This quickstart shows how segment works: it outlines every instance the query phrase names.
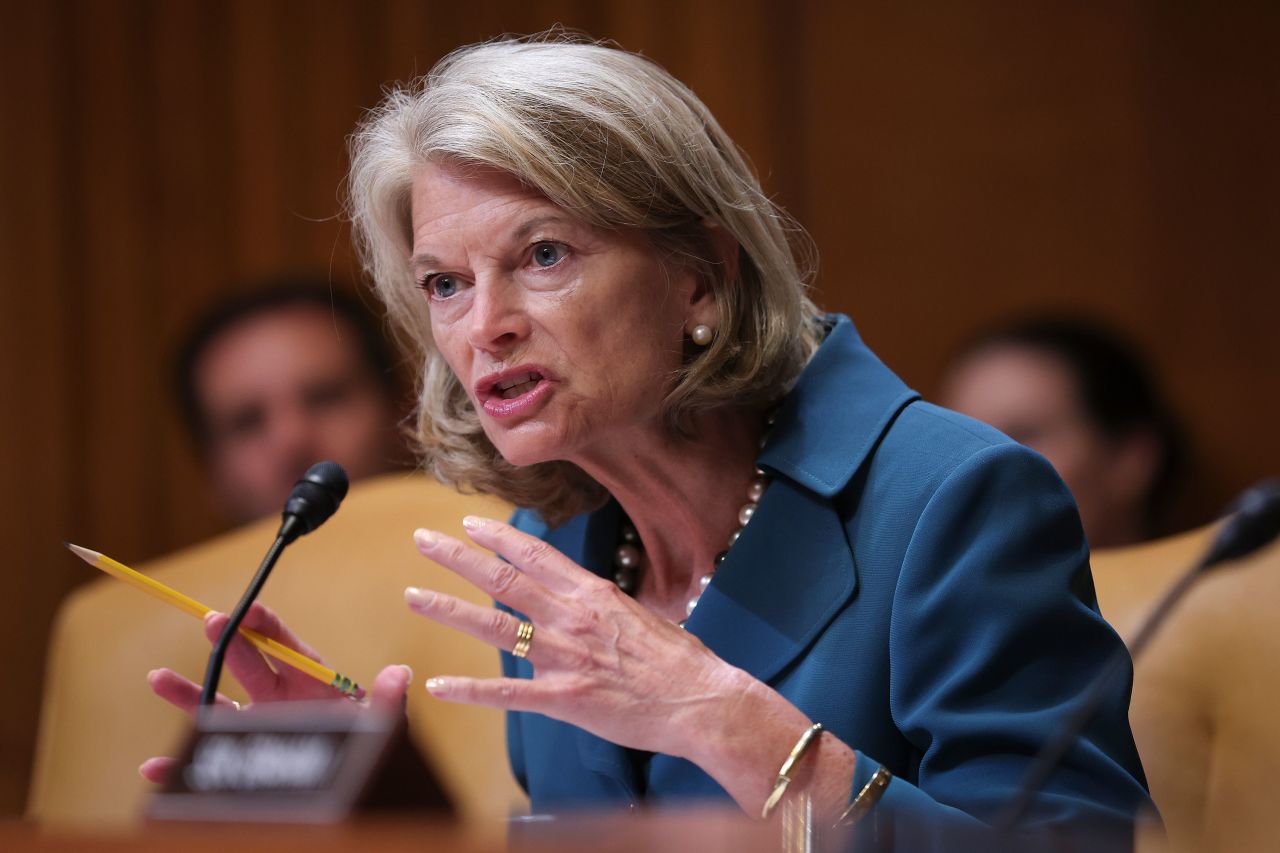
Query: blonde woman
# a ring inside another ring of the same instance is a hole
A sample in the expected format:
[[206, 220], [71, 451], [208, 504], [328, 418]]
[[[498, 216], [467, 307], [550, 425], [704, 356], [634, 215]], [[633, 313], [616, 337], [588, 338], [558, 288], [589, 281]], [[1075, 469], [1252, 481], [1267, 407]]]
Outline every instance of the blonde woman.
[[[422, 371], [419, 437], [427, 469], [440, 480], [508, 498], [522, 508], [511, 522], [469, 518], [470, 538], [501, 560], [431, 530], [414, 534], [421, 553], [488, 591], [501, 607], [487, 610], [423, 588], [405, 592], [411, 609], [502, 649], [506, 677], [491, 681], [435, 674], [425, 686], [438, 699], [507, 708], [511, 766], [538, 811], [729, 799], [756, 816], [803, 792], [823, 816], [981, 826], [1013, 795], [1029, 761], [1119, 639], [1077, 590], [1090, 570], [1075, 505], [1046, 461], [991, 429], [923, 402], [866, 348], [848, 317], [821, 314], [809, 299], [806, 237], [764, 194], [733, 143], [689, 89], [646, 58], [596, 44], [537, 39], [476, 45], [450, 55], [422, 80], [391, 92], [352, 138], [351, 214], [372, 280]], [[1030, 823], [1053, 827], [1084, 820], [1123, 827], [1148, 802], [1120, 688], [1035, 801]], [[404, 674], [389, 668], [379, 680], [386, 695], [405, 689]], [[264, 664], [245, 654], [236, 672], [253, 683]], [[181, 703], [188, 689], [165, 677], [160, 692]]]

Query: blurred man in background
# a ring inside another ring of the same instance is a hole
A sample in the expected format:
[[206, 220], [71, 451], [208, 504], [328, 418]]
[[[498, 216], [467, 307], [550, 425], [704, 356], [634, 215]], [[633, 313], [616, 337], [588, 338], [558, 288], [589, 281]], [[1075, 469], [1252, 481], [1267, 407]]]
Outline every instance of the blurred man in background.
[[215, 306], [195, 327], [181, 350], [178, 365], [178, 390], [183, 413], [196, 441], [216, 496], [233, 521], [245, 522], [279, 512], [293, 484], [310, 465], [326, 458], [340, 463], [352, 480], [404, 466], [409, 458], [400, 426], [404, 402], [389, 348], [377, 323], [355, 299], [321, 281], [277, 281]]
[[1181, 432], [1147, 365], [1124, 340], [1090, 320], [1043, 316], [987, 331], [966, 345], [952, 361], [946, 373], [939, 403], [989, 424], [1045, 456], [1062, 477], [1077, 502], [1087, 538], [1094, 549], [1132, 544], [1167, 532], [1165, 525], [1184, 461]]

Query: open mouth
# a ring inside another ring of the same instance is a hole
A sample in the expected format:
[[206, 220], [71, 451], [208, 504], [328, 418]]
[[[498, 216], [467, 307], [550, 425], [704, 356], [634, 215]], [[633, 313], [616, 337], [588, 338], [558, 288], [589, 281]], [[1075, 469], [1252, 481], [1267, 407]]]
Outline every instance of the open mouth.
[[491, 417], [504, 418], [527, 415], [537, 410], [552, 392], [552, 386], [558, 378], [539, 364], [525, 364], [513, 368], [506, 372], [493, 374], [483, 378], [475, 385], [475, 395], [479, 404]]
[[506, 378], [496, 383], [493, 387], [493, 393], [502, 399], [507, 400], [519, 397], [534, 389], [543, 378], [542, 374], [536, 371], [528, 371]]

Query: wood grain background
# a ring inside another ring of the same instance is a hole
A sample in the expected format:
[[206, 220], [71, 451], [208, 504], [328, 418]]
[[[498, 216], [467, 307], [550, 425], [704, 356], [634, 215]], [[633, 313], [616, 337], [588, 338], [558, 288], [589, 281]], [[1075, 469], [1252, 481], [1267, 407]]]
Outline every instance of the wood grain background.
[[154, 0], [0, 2], [0, 525], [7, 618], [0, 622], [7, 691], [0, 709], [0, 811], [16, 812], [24, 799], [46, 634], [59, 599], [90, 574], [58, 545], [71, 538], [132, 562], [190, 543], [221, 529], [178, 423], [170, 392], [173, 347], [200, 308], [244, 278], [303, 270], [358, 280], [336, 202], [345, 164], [344, 138], [387, 81], [415, 76], [454, 46], [508, 32], [531, 32], [559, 21], [655, 57], [699, 92], [752, 158], [770, 191], [810, 227], [822, 251], [821, 302], [855, 317], [869, 343], [911, 383], [929, 393], [949, 352], [976, 328], [1029, 309], [1059, 307], [1092, 312], [1129, 333], [1152, 355], [1196, 444], [1200, 462], [1187, 520], [1200, 520], [1238, 488], [1280, 467], [1276, 442], [1279, 286], [1273, 256], [1280, 227], [1280, 5], [1266, 2], [735, 2], [508, 0], [458, 4], [419, 0]]

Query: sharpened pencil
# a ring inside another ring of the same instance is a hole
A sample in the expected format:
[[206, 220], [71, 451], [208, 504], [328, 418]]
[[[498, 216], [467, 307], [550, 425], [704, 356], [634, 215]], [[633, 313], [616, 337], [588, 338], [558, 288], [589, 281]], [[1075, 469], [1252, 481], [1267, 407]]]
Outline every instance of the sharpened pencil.
[[[101, 553], [67, 542], [66, 547], [87, 563], [202, 621], [211, 608]], [[241, 627], [238, 632], [261, 651], [349, 696], [363, 698], [366, 691], [349, 678], [276, 641], [250, 629]]]

